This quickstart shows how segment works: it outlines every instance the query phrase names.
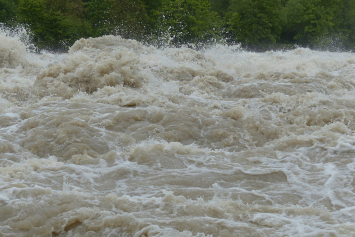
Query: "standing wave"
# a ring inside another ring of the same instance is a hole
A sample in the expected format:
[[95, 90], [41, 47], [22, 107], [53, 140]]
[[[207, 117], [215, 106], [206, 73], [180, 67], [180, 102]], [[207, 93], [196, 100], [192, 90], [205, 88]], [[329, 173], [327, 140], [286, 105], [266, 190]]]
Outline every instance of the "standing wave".
[[17, 38], [0, 34], [0, 128], [0, 233], [4, 236], [266, 236], [351, 236], [355, 233], [354, 220], [355, 129], [354, 96], [355, 54], [323, 52], [302, 48], [288, 51], [248, 52], [237, 47], [218, 45], [202, 50], [186, 48], [157, 48], [115, 36], [108, 36], [78, 40], [67, 53], [32, 52]]

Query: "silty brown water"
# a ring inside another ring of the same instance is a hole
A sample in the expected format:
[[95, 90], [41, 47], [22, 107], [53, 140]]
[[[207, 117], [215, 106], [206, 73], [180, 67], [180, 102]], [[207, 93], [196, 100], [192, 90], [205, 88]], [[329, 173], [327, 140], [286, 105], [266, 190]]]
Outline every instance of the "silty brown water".
[[77, 41], [67, 54], [32, 53], [15, 37], [0, 35], [0, 232], [2, 236], [236, 236], [353, 236], [355, 232], [355, 197], [354, 193], [355, 157], [355, 110], [355, 53], [319, 52], [304, 48], [283, 52], [252, 53], [241, 50], [237, 47], [217, 46], [199, 51], [186, 48], [157, 48], [145, 46], [136, 41], [111, 36]]

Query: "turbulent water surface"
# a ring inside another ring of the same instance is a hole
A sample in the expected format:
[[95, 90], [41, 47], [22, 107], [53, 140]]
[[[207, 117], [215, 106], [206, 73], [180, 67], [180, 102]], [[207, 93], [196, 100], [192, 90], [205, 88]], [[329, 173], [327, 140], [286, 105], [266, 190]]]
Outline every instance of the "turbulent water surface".
[[15, 37], [7, 37], [3, 33], [0, 37], [0, 236], [222, 236], [355, 236], [355, 220], [355, 54], [322, 52], [301, 48], [292, 51], [256, 53], [242, 51], [236, 47], [217, 46], [199, 51], [187, 48], [169, 48], [159, 49], [145, 46], [135, 41], [112, 36], [77, 41], [67, 54], [32, 53]]

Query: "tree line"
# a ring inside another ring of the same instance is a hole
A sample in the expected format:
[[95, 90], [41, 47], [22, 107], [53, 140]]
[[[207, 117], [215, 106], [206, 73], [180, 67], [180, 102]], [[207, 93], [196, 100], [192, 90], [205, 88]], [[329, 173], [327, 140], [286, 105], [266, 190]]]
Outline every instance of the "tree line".
[[178, 47], [182, 45], [200, 46], [211, 43], [220, 42], [231, 44], [241, 43], [243, 47], [254, 49], [269, 49], [275, 47], [298, 45], [302, 46], [315, 47], [322, 49], [341, 48], [345, 50], [352, 50], [355, 46], [355, 0], [350, 0], [0, 0], [0, 21], [7, 27], [15, 27], [22, 25], [30, 29], [33, 42], [41, 49], [65, 50], [77, 40], [83, 37], [95, 37], [111, 34], [133, 39], [158, 46], [169, 44]]

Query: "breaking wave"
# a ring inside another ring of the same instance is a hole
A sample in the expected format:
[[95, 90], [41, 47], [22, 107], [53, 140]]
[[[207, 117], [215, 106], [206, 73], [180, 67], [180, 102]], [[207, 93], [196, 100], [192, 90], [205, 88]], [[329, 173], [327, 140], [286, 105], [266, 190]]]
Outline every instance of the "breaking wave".
[[355, 125], [354, 117], [355, 53], [321, 52], [303, 48], [288, 51], [248, 52], [236, 47], [219, 45], [199, 51], [188, 48], [157, 48], [114, 36], [78, 40], [67, 53], [55, 54], [47, 52], [33, 53], [17, 38], [0, 33], [0, 214], [0, 232], [5, 236], [299, 236], [352, 236], [355, 231], [354, 223]]

